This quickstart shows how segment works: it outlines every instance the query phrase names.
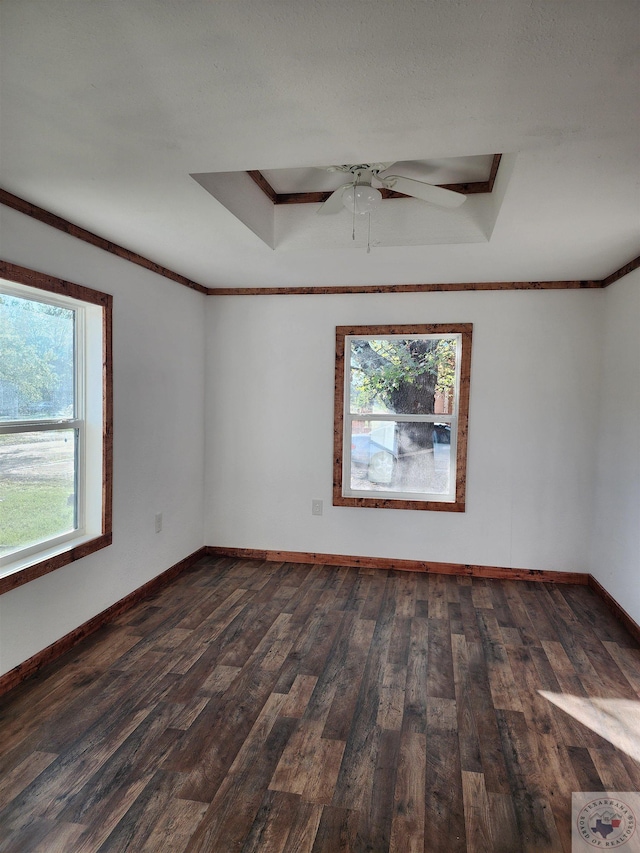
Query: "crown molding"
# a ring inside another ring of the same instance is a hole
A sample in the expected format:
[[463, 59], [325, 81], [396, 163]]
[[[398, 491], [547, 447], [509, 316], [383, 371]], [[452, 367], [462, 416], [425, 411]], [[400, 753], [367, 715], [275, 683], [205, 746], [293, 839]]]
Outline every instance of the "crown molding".
[[209, 295], [215, 296], [262, 295], [320, 295], [413, 293], [459, 291], [533, 290], [597, 289], [602, 287], [601, 282], [596, 280], [559, 280], [557, 281], [529, 281], [466, 282], [450, 283], [425, 283], [390, 285], [285, 287], [263, 288], [209, 288]]
[[[606, 288], [640, 266], [640, 255], [601, 280], [512, 281], [441, 283], [428, 283], [350, 286], [269, 287], [211, 288], [189, 279], [134, 252], [97, 235], [5, 190], [0, 188], [0, 203], [74, 237], [189, 288], [210, 296], [324, 295], [406, 293], [464, 291], [531, 290], [588, 289]], [[490, 182], [493, 187], [500, 155], [495, 155]], [[449, 189], [455, 185], [446, 185]]]
[[640, 267], [640, 256], [638, 256], [625, 265], [614, 272], [600, 282], [600, 286], [604, 288], [609, 286], [633, 271], [639, 267]]
[[99, 236], [9, 192], [0, 188], [0, 203], [94, 246], [182, 285], [203, 293], [208, 293], [208, 288], [115, 243]]

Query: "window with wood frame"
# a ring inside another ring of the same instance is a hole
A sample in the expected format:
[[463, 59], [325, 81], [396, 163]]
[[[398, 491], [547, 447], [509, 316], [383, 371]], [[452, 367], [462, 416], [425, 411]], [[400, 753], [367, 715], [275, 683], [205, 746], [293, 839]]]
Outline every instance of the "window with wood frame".
[[111, 372], [111, 296], [6, 263], [0, 263], [0, 535], [0, 592], [8, 590], [108, 545], [111, 541], [111, 437], [112, 433]]
[[333, 505], [340, 506], [449, 511], [462, 512], [465, 506], [466, 462], [472, 324], [436, 324], [427, 325], [337, 327], [336, 332], [336, 364]]

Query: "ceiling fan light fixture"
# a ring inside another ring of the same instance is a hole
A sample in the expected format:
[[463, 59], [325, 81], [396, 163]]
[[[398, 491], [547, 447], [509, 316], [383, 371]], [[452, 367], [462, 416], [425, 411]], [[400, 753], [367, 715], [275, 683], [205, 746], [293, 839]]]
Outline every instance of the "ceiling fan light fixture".
[[382, 200], [382, 195], [380, 191], [369, 184], [358, 184], [346, 187], [342, 194], [342, 201], [344, 206], [351, 212], [359, 215], [363, 215], [371, 212], [378, 207]]

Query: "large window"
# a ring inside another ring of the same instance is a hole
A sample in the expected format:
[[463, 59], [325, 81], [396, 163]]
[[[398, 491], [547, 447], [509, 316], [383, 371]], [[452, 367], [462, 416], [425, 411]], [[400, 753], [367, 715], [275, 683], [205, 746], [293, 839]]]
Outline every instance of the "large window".
[[336, 389], [334, 467], [334, 505], [407, 509], [464, 511], [467, 427], [472, 324], [439, 325], [364, 327], [338, 327], [336, 331]]
[[30, 580], [108, 544], [111, 540], [111, 421], [110, 342], [111, 296], [7, 264], [2, 264], [0, 284], [0, 591]]

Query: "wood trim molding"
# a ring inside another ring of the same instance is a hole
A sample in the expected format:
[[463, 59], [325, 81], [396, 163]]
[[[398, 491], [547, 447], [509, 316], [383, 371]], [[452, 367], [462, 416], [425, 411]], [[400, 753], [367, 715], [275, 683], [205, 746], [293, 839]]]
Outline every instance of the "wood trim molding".
[[603, 287], [599, 280], [560, 280], [556, 281], [512, 281], [402, 284], [392, 285], [277, 287], [216, 288], [209, 289], [209, 296], [253, 296], [300, 295], [385, 294], [439, 292], [515, 290], [556, 290], [579, 289], [597, 289]]
[[[210, 288], [191, 280], [133, 252], [88, 231], [54, 214], [0, 188], [0, 203], [47, 224], [61, 231], [192, 289], [207, 295], [216, 296], [323, 295], [466, 291], [586, 289], [607, 287], [640, 266], [640, 255], [602, 280], [510, 281], [490, 282], [425, 283], [390, 285], [279, 287], [248, 287]], [[491, 192], [495, 181], [500, 155], [494, 155], [494, 161], [489, 181], [467, 186], [491, 185], [491, 189], [475, 190], [479, 192]], [[274, 196], [278, 195], [262, 177], [260, 172], [247, 172], [268, 196], [268, 190], [261, 185], [263, 181]], [[458, 185], [446, 185], [447, 189]]]
[[588, 584], [607, 605], [614, 615], [625, 627], [638, 643], [640, 643], [640, 626], [623, 608], [617, 601], [593, 575], [588, 574]]
[[494, 154], [490, 174], [488, 181], [488, 187], [487, 192], [492, 192], [495, 182], [502, 157], [502, 154]]
[[581, 573], [505, 568], [475, 565], [349, 556], [307, 552], [297, 552], [211, 546], [205, 546], [196, 551], [47, 647], [0, 677], [0, 696], [12, 689], [47, 665], [73, 648], [84, 639], [139, 603], [162, 589], [204, 557], [225, 557], [305, 564], [320, 564], [453, 575], [493, 579], [519, 580], [551, 583], [588, 585], [602, 598], [634, 637], [640, 643], [640, 627], [592, 575]]
[[514, 568], [400, 559], [343, 555], [309, 552], [282, 551], [218, 546], [207, 546], [205, 550], [209, 557], [233, 557], [243, 559], [257, 559], [269, 562], [287, 562], [303, 564], [317, 564], [441, 574], [466, 576], [492, 579], [521, 580], [552, 583], [588, 585], [589, 574], [582, 573]]
[[96, 552], [112, 544], [112, 533], [110, 531], [100, 536], [92, 539], [77, 546], [69, 548], [54, 556], [40, 561], [30, 566], [0, 577], [0, 596], [36, 579]]
[[84, 639], [128, 610], [144, 599], [154, 594], [174, 580], [177, 576], [189, 568], [206, 555], [206, 548], [200, 549], [178, 562], [155, 578], [135, 590], [38, 653], [0, 677], [0, 696], [7, 692], [51, 662], [71, 649]]
[[105, 307], [112, 308], [113, 299], [112, 295], [84, 286], [2, 260], [0, 260], [0, 277], [16, 283], [22, 284], [52, 293], [69, 297], [93, 304]]
[[105, 309], [103, 315], [103, 472], [102, 495], [102, 533], [110, 537], [112, 532], [114, 455], [113, 450], [113, 424], [114, 414], [113, 391], [114, 386], [113, 377], [113, 297], [110, 296], [108, 305]]
[[5, 205], [85, 242], [178, 283], [203, 293], [208, 293], [208, 288], [111, 241], [105, 239], [38, 206], [0, 188], [0, 203]]
[[249, 176], [269, 199], [273, 204], [277, 204], [278, 195], [260, 171], [253, 170], [246, 172]]
[[[272, 187], [262, 173], [254, 170], [247, 173], [274, 205], [293, 204], [315, 204], [322, 203], [330, 197], [333, 191], [319, 191], [279, 193]], [[492, 192], [502, 155], [494, 153], [489, 178], [485, 181], [465, 182], [437, 185], [443, 188], [462, 193], [467, 195]], [[382, 188], [381, 192], [383, 199], [405, 199], [410, 197], [399, 192]]]
[[633, 271], [639, 267], [640, 267], [640, 255], [628, 263], [608, 276], [600, 282], [601, 287], [607, 287]]

